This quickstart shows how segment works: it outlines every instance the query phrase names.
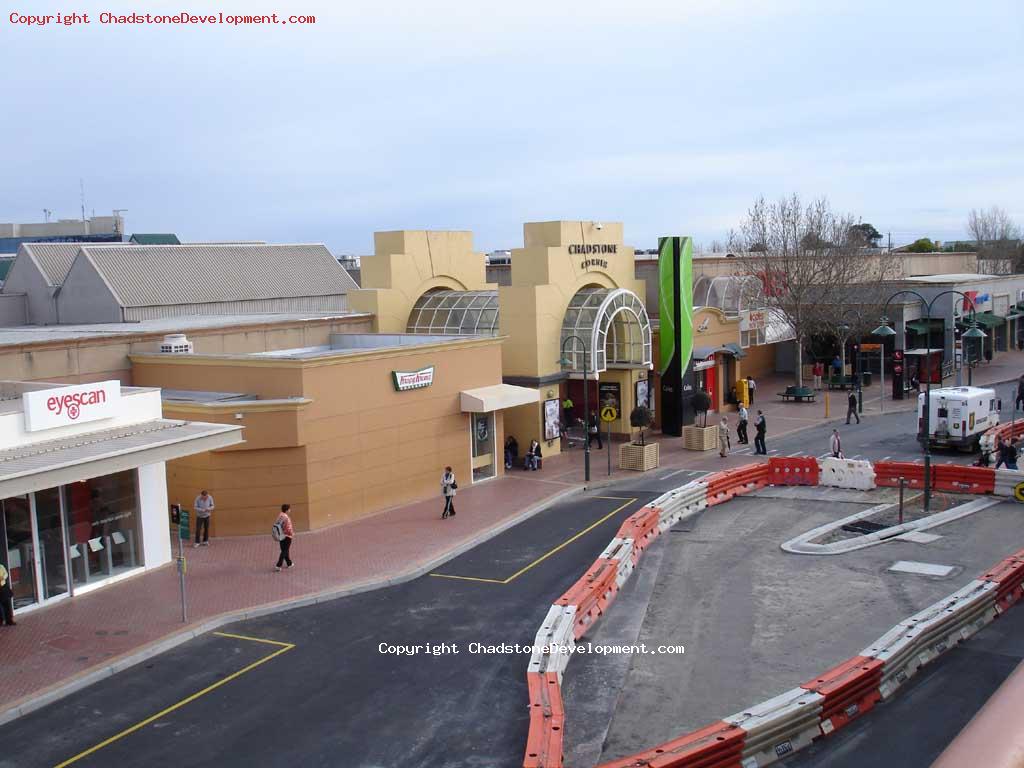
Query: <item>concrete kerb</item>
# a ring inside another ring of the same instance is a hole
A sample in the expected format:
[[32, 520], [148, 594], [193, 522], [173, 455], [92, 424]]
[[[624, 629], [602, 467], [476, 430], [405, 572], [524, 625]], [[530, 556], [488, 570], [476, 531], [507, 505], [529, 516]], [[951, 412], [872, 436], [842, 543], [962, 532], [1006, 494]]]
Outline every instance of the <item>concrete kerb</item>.
[[0, 726], [39, 709], [207, 633], [232, 623], [253, 619], [397, 585], [413, 580], [534, 516], [547, 508], [586, 491], [586, 487], [575, 485], [475, 535], [458, 546], [427, 562], [390, 577], [368, 580], [354, 584], [244, 609], [227, 612], [206, 619], [201, 623], [167, 635], [144, 646], [105, 663], [79, 673], [67, 680], [16, 701], [12, 706], [0, 711]]

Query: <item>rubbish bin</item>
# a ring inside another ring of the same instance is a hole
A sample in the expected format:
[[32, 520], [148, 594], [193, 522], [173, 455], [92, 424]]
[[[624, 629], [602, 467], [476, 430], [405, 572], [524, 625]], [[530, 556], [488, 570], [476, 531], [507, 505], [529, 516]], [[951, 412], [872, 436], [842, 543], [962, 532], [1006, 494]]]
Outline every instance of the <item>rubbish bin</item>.
[[866, 387], [870, 387], [872, 382], [872, 371], [863, 371], [862, 374], [862, 386]]

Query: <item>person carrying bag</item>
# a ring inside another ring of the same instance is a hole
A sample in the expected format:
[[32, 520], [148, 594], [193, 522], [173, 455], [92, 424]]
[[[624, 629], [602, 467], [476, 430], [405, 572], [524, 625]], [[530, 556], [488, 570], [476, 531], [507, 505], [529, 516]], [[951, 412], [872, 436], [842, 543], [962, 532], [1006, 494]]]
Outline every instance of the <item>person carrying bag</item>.
[[443, 496], [444, 498], [444, 509], [442, 515], [442, 519], [455, 516], [456, 512], [454, 508], [454, 499], [458, 486], [454, 473], [451, 466], [446, 466], [441, 482]]

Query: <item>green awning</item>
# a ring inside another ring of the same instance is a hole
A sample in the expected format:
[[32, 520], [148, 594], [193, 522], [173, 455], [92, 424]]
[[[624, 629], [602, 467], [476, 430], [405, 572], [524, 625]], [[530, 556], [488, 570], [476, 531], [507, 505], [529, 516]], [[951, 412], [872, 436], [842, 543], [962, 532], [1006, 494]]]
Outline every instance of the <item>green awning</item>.
[[[929, 324], [927, 319], [920, 319], [907, 322], [906, 325], [907, 330], [921, 334], [926, 334], [929, 329]], [[944, 323], [942, 319], [931, 319], [931, 332], [942, 332], [944, 329]]]
[[[1001, 326], [1006, 322], [1006, 318], [989, 313], [979, 313], [974, 316], [977, 321], [979, 326], [989, 328], [993, 328]], [[965, 325], [969, 326], [970, 320], [969, 316], [965, 318], [966, 322]]]

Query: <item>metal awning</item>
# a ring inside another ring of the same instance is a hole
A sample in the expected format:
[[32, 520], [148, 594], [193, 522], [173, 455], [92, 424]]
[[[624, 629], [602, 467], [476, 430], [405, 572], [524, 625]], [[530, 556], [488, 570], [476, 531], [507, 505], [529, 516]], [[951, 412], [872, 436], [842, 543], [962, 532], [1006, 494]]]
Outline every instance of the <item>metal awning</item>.
[[[925, 334], [929, 332], [929, 322], [925, 319], [919, 319], [906, 322], [906, 328], [914, 333]], [[944, 330], [944, 321], [941, 319], [931, 319], [931, 332], [940, 332]]]
[[242, 426], [159, 419], [140, 424], [88, 433], [31, 444], [0, 452], [0, 499], [67, 484], [242, 443]]
[[[985, 328], [995, 328], [1004, 325], [1007, 318], [989, 313], [978, 313], [973, 316], [977, 321], [979, 326]], [[971, 318], [971, 315], [965, 315], [957, 323], [965, 327], [969, 327]]]
[[691, 357], [698, 360], [703, 360], [709, 357], [713, 354], [720, 353], [731, 354], [738, 358], [742, 358], [746, 356], [745, 352], [737, 343], [728, 343], [718, 346], [710, 346], [694, 347]]
[[528, 404], [536, 404], [539, 400], [539, 390], [507, 384], [498, 384], [485, 387], [477, 388], [460, 392], [460, 403], [462, 412], [470, 412], [485, 413]]

